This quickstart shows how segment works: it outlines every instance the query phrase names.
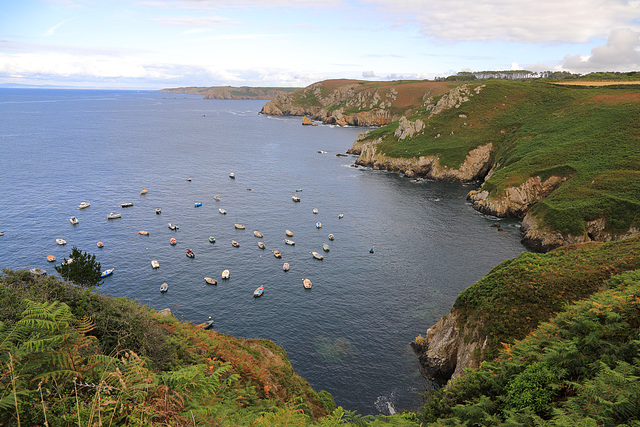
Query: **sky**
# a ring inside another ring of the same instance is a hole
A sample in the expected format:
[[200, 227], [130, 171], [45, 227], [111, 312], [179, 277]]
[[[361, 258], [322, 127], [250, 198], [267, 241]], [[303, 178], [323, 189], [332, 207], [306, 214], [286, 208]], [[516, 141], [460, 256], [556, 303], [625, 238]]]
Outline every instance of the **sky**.
[[640, 0], [327, 0], [321, 1], [275, 0], [0, 0], [0, 86], [17, 85], [147, 90], [191, 86], [238, 86], [303, 87], [318, 81], [335, 78], [371, 80], [432, 79], [467, 71], [510, 70], [561, 71], [583, 74], [595, 71], [640, 71]]

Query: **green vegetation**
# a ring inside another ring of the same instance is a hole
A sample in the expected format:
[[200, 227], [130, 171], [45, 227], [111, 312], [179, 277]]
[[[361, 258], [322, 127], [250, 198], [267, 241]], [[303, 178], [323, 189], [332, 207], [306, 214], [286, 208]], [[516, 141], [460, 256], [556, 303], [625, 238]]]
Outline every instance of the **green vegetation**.
[[640, 94], [636, 85], [602, 87], [560, 86], [540, 81], [477, 80], [469, 84], [470, 88], [484, 87], [460, 107], [446, 110], [430, 118], [425, 108], [414, 111], [409, 120], [422, 119], [426, 125], [425, 132], [399, 142], [393, 133], [398, 125], [396, 121], [373, 132], [367, 139], [383, 138], [376, 151], [390, 157], [408, 158], [430, 155], [437, 156], [441, 164], [451, 168], [458, 168], [472, 149], [490, 142], [494, 145], [493, 163], [497, 166], [495, 172], [483, 186], [494, 197], [503, 194], [506, 188], [520, 185], [531, 177], [539, 176], [543, 179], [555, 175], [569, 178], [561, 187], [530, 210], [546, 228], [568, 234], [578, 235], [584, 232], [588, 221], [604, 218], [609, 232], [623, 232], [640, 223], [640, 151], [636, 148], [640, 136]]
[[81, 251], [74, 245], [68, 261], [65, 257], [63, 262], [58, 266], [54, 267], [57, 272], [66, 280], [83, 287], [93, 287], [102, 284], [101, 275], [101, 264], [96, 261], [95, 255]]
[[339, 424], [416, 426], [417, 415], [413, 413], [392, 417], [364, 417], [336, 406], [331, 395], [325, 391], [316, 394], [305, 380], [295, 374], [283, 349], [266, 340], [240, 339], [176, 320], [126, 299], [107, 297], [49, 276], [36, 276], [26, 271], [3, 270], [0, 280], [0, 424], [4, 426], [37, 425], [64, 426], [115, 425], [161, 426], [168, 425], [335, 426]]
[[548, 323], [544, 323], [527, 337], [513, 345], [506, 345], [504, 350], [497, 359], [483, 363], [479, 369], [468, 371], [467, 375], [428, 397], [421, 417], [426, 426], [490, 426], [494, 425], [529, 426], [640, 426], [640, 367], [638, 331], [640, 327], [640, 270], [636, 269], [615, 275], [603, 285], [607, 289], [568, 307]]
[[640, 238], [632, 238], [608, 243], [592, 243], [561, 248], [544, 254], [526, 252], [493, 268], [488, 274], [460, 294], [453, 305], [460, 314], [459, 321], [463, 324], [467, 323], [478, 328], [482, 336], [487, 336], [486, 360], [497, 356], [504, 344], [512, 344], [518, 339], [522, 339], [539, 324], [565, 309], [567, 304], [587, 297], [601, 289], [609, 278], [625, 271], [640, 269]]

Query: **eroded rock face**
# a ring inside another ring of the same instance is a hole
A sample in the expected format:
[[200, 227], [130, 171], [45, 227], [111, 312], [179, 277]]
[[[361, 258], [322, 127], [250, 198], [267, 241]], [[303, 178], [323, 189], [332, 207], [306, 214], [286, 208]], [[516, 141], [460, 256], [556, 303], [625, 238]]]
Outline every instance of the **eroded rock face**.
[[521, 230], [523, 234], [522, 242], [527, 246], [537, 251], [544, 252], [563, 246], [576, 243], [583, 243], [593, 241], [605, 242], [619, 240], [640, 235], [640, 229], [632, 226], [626, 233], [614, 233], [609, 231], [605, 231], [606, 223], [604, 219], [600, 218], [586, 223], [586, 228], [584, 233], [580, 235], [566, 235], [556, 231], [549, 231], [540, 226], [539, 222], [534, 215], [529, 213], [523, 218]]
[[[418, 336], [412, 343], [412, 347], [417, 354], [424, 373], [428, 378], [443, 382], [462, 376], [466, 368], [478, 368], [482, 360], [487, 343], [486, 337], [479, 336], [477, 327], [470, 330], [460, 329], [457, 311], [453, 310], [440, 319], [437, 323], [427, 330], [426, 337]], [[469, 335], [468, 339], [463, 338], [465, 334]]]
[[462, 165], [457, 170], [441, 166], [436, 156], [422, 156], [418, 158], [394, 158], [385, 156], [376, 152], [376, 147], [382, 140], [375, 140], [357, 141], [347, 153], [360, 155], [355, 164], [381, 170], [385, 170], [402, 173], [410, 177], [423, 177], [440, 181], [465, 182], [481, 179], [489, 171], [493, 145], [489, 143], [470, 151]]
[[473, 204], [474, 208], [483, 213], [501, 217], [523, 217], [532, 206], [545, 198], [553, 191], [559, 187], [567, 178], [553, 176], [542, 182], [540, 177], [536, 176], [528, 179], [518, 187], [508, 187], [503, 195], [499, 196], [489, 194], [488, 190], [473, 190], [468, 194], [468, 198]]

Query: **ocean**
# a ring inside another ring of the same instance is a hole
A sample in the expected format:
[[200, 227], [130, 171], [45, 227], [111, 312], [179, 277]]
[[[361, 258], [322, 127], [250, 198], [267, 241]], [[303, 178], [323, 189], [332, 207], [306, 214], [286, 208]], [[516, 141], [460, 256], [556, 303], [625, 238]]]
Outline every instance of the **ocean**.
[[[257, 114], [266, 101], [232, 100], [205, 100], [201, 97], [154, 92], [45, 89], [0, 89], [0, 232], [0, 267], [14, 269], [42, 268], [56, 273], [45, 257], [52, 253], [60, 262], [75, 246], [96, 256], [103, 269], [116, 268], [96, 292], [130, 298], [158, 310], [169, 307], [179, 320], [201, 323], [211, 316], [218, 331], [241, 337], [270, 339], [285, 349], [296, 372], [309, 381], [315, 390], [328, 390], [341, 407], [364, 414], [387, 414], [420, 407], [424, 391], [434, 387], [423, 378], [409, 343], [449, 311], [458, 294], [500, 263], [521, 253], [519, 222], [480, 216], [465, 199], [474, 185], [409, 180], [397, 174], [354, 167], [355, 156], [335, 156], [348, 150], [363, 128], [327, 126], [302, 126], [300, 117], [274, 117]], [[294, 247], [284, 243], [286, 229], [293, 231]], [[253, 291], [263, 284], [264, 296], [254, 299]], [[106, 220], [109, 212], [121, 213], [122, 219]], [[205, 284], [206, 275], [219, 280], [216, 286]], [[222, 270], [230, 269], [230, 280], [220, 280]], [[303, 278], [312, 280], [312, 289], [303, 289]], [[92, 204], [88, 209], [77, 209], [83, 200]], [[283, 253], [282, 260], [272, 256], [273, 248]], [[324, 260], [313, 259], [311, 251], [322, 253]], [[158, 291], [164, 281], [170, 286], [167, 293]], [[66, 239], [67, 246], [56, 245], [56, 238]], [[196, 253], [193, 259], [185, 257], [187, 248]], [[80, 220], [74, 227], [68, 219], [73, 215]], [[264, 234], [262, 240], [253, 236], [254, 229]], [[161, 267], [152, 270], [151, 260], [157, 260]], [[178, 224], [179, 230], [169, 230], [169, 222]], [[504, 232], [491, 227], [498, 220]], [[258, 249], [258, 240], [265, 242], [266, 250]], [[292, 201], [293, 194], [302, 198], [298, 204]], [[291, 265], [286, 273], [282, 268], [284, 261]], [[133, 207], [121, 208], [121, 203], [133, 203]], [[235, 222], [245, 226], [244, 230], [235, 229]]]

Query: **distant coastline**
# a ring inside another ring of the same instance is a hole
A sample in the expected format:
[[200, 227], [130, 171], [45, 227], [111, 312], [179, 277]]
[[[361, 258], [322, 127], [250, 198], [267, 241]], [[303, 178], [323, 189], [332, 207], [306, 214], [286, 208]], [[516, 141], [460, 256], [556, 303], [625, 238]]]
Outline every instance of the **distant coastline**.
[[248, 87], [214, 86], [212, 87], [191, 87], [167, 88], [159, 91], [165, 93], [177, 93], [184, 94], [201, 95], [206, 99], [242, 99], [265, 100], [270, 100], [281, 94], [294, 93], [302, 88], [284, 87]]

